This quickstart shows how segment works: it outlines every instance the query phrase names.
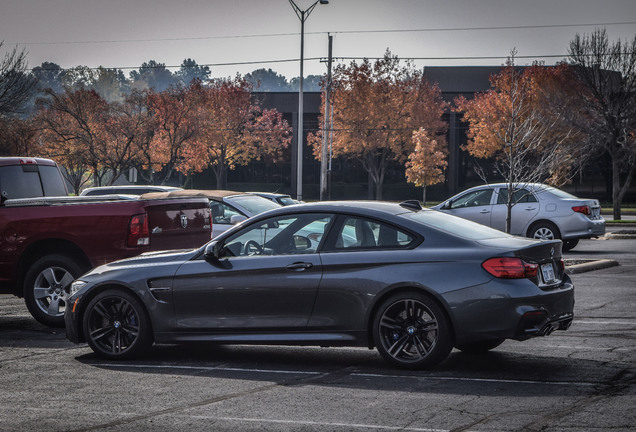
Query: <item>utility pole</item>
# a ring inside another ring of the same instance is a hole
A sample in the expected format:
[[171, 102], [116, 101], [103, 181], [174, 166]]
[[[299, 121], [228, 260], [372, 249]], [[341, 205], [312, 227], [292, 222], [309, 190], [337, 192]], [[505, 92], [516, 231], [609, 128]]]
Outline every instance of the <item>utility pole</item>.
[[303, 90], [304, 72], [303, 68], [304, 64], [304, 23], [318, 3], [325, 5], [330, 2], [327, 0], [317, 0], [308, 8], [304, 10], [298, 7], [293, 0], [288, 1], [301, 22], [300, 64], [299, 89], [298, 119], [296, 173], [296, 199], [303, 200], [302, 191], [303, 187], [302, 183], [303, 167], [304, 124]]
[[323, 132], [323, 139], [321, 153], [321, 165], [320, 188], [320, 201], [327, 199], [328, 175], [328, 151], [331, 128], [330, 118], [330, 102], [331, 92], [332, 70], [332, 48], [333, 36], [329, 34], [328, 37], [328, 66], [327, 79], [325, 93], [324, 123]]

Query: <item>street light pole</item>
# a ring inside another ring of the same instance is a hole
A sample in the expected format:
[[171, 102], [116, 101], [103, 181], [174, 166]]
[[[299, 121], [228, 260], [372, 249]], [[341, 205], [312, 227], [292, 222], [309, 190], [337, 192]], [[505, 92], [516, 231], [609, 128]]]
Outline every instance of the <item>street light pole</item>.
[[304, 126], [303, 121], [304, 111], [303, 102], [304, 60], [304, 25], [305, 21], [309, 16], [317, 4], [329, 4], [328, 0], [316, 0], [310, 7], [305, 10], [300, 9], [293, 0], [288, 0], [301, 22], [301, 35], [300, 58], [299, 94], [298, 114], [297, 149], [296, 172], [296, 199], [302, 200], [302, 185], [303, 163]]

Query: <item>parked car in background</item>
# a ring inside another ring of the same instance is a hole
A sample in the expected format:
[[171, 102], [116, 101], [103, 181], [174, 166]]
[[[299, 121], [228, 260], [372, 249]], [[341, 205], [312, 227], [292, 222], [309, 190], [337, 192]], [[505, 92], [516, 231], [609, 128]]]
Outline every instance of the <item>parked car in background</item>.
[[[562, 239], [564, 252], [570, 250], [578, 244], [579, 239], [599, 237], [605, 234], [605, 223], [598, 200], [580, 198], [548, 185], [533, 183], [534, 184], [515, 185], [511, 218], [511, 234], [545, 240]], [[473, 187], [451, 198], [432, 208], [504, 231], [506, 226], [508, 187], [507, 183], [498, 183]]]
[[292, 205], [301, 203], [301, 201], [294, 199], [288, 194], [273, 193], [267, 192], [249, 192], [249, 193], [257, 195], [275, 202], [283, 206]]
[[131, 257], [148, 251], [170, 249], [197, 248], [209, 241], [211, 235], [210, 212], [207, 200], [200, 198], [142, 200], [130, 195], [68, 196], [65, 184], [59, 168], [53, 160], [34, 158], [0, 158], [0, 234], [0, 293], [9, 293], [23, 298], [30, 313], [40, 322], [47, 325], [64, 325], [63, 317], [71, 282], [82, 274], [94, 267], [114, 260]]
[[85, 275], [73, 283], [72, 308], [67, 309], [65, 319], [68, 339], [76, 343], [86, 341], [96, 354], [107, 359], [123, 359], [143, 355], [152, 344], [203, 341], [223, 344], [236, 343], [376, 347], [383, 357], [394, 366], [412, 369], [431, 367], [445, 360], [454, 346], [466, 352], [484, 352], [500, 345], [506, 339], [524, 340], [568, 328], [573, 318], [574, 286], [564, 270], [560, 240], [542, 241], [517, 237], [460, 218], [425, 209], [411, 203], [355, 202], [323, 202], [279, 208], [256, 216], [231, 229], [196, 251], [156, 253], [108, 264]]
[[212, 237], [214, 238], [231, 227], [249, 218], [268, 210], [279, 208], [280, 204], [252, 193], [223, 190], [207, 190], [185, 189], [176, 191], [153, 193], [142, 195], [142, 198], [165, 198], [188, 197], [204, 197], [209, 199], [210, 207], [212, 218]]
[[177, 190], [182, 190], [182, 188], [177, 187], [154, 185], [113, 185], [109, 186], [102, 186], [85, 188], [80, 192], [80, 196], [90, 196], [114, 194], [135, 195], [140, 195], [151, 192], [165, 192]]

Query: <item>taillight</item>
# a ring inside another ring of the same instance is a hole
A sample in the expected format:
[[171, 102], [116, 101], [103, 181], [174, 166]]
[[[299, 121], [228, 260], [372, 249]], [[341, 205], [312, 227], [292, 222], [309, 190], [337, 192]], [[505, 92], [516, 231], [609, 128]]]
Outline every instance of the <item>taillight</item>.
[[527, 263], [520, 258], [500, 257], [498, 258], [491, 258], [482, 263], [482, 267], [489, 273], [495, 277], [499, 278], [508, 279], [532, 278], [537, 277], [538, 265], [536, 264]]
[[132, 216], [130, 220], [128, 232], [128, 246], [131, 247], [146, 246], [150, 244], [148, 221], [147, 215], [145, 213]]
[[588, 205], [585, 205], [581, 206], [576, 206], [572, 207], [572, 210], [575, 212], [581, 213], [587, 216], [589, 216], [591, 215], [591, 211], [589, 206]]

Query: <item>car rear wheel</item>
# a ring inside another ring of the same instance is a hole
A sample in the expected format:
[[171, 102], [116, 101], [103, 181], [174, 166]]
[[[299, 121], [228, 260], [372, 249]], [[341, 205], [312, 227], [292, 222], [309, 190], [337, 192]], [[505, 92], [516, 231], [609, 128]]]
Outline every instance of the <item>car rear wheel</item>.
[[102, 357], [110, 359], [121, 359], [137, 357], [147, 351], [152, 343], [150, 321], [143, 305], [132, 295], [120, 289], [109, 289], [99, 294], [89, 302], [84, 314], [83, 323], [84, 336], [92, 350]]
[[65, 255], [47, 255], [34, 262], [26, 273], [24, 281], [24, 289], [23, 294], [27, 308], [31, 314], [36, 320], [45, 325], [60, 327], [64, 325], [64, 313], [71, 283], [85, 271], [74, 259]]
[[563, 240], [563, 248], [562, 246], [563, 251], [569, 251], [576, 247], [579, 242], [579, 239], [569, 239], [567, 240]]
[[452, 348], [452, 338], [448, 320], [439, 305], [429, 297], [423, 294], [414, 292], [395, 294], [382, 303], [377, 312], [373, 324], [373, 335], [375, 344], [380, 354], [390, 363], [401, 368], [412, 369], [420, 369], [434, 366], [446, 359]]
[[472, 354], [481, 354], [489, 351], [497, 347], [503, 343], [506, 339], [495, 339], [484, 341], [474, 342], [456, 345], [457, 349], [465, 353]]
[[549, 240], [560, 239], [560, 233], [557, 227], [553, 224], [549, 222], [541, 222], [533, 226], [529, 231], [528, 237], [541, 240]]

